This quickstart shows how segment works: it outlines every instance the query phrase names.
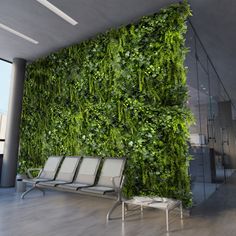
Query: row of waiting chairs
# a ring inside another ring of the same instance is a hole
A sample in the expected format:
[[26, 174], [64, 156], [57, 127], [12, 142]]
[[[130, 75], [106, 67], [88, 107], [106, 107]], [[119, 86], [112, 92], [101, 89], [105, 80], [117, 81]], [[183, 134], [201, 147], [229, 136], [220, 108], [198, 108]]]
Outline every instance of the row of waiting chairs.
[[[121, 200], [121, 191], [123, 184], [124, 177], [123, 175], [126, 159], [124, 158], [106, 158], [102, 161], [100, 157], [91, 157], [69, 156], [63, 157], [57, 156], [53, 156], [48, 158], [43, 169], [39, 173], [39, 175], [35, 178], [24, 179], [23, 181], [33, 186], [21, 195], [22, 199], [30, 192], [35, 189], [41, 190], [45, 195], [44, 189], [48, 188], [62, 190], [99, 195], [104, 195], [112, 192], [116, 193], [116, 201], [112, 208], [108, 211], [107, 218], [109, 220], [111, 214], [116, 207], [120, 204]], [[30, 174], [37, 169], [30, 169], [27, 171], [29, 176], [33, 176]], [[98, 170], [100, 173], [98, 176]], [[103, 162], [102, 166], [100, 165]]]

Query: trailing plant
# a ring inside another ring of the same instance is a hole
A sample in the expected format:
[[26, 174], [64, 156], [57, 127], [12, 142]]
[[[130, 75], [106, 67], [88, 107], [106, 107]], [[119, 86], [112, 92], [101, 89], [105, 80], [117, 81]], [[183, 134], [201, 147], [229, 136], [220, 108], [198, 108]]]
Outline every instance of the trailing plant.
[[175, 4], [151, 16], [145, 16], [138, 23], [111, 30], [92, 39], [59, 51], [28, 65], [26, 77], [21, 128], [20, 155], [20, 161], [30, 165], [41, 166], [49, 155], [83, 155], [127, 157], [126, 180], [124, 192], [127, 196], [138, 195], [157, 195], [182, 199], [186, 205], [191, 205], [191, 195], [188, 168], [189, 155], [187, 142], [189, 133], [188, 128], [191, 121], [191, 115], [186, 106], [187, 95], [186, 78], [186, 71], [184, 65], [185, 56], [187, 51], [185, 47], [186, 20], [190, 13], [188, 3]]

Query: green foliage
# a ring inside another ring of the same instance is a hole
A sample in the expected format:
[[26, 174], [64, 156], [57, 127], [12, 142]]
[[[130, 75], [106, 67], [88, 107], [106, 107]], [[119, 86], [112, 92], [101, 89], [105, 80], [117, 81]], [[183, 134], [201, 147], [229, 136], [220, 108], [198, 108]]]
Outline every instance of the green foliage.
[[50, 55], [27, 66], [27, 79], [25, 85], [21, 131], [21, 141], [20, 160], [39, 167], [49, 155], [83, 155], [128, 157], [128, 164], [126, 174], [126, 183], [124, 192], [127, 196], [138, 195], [157, 195], [182, 199], [186, 205], [191, 204], [191, 196], [188, 169], [189, 156], [187, 143], [188, 137], [188, 127], [192, 117], [186, 106], [187, 95], [186, 78], [186, 72], [184, 66], [185, 55], [187, 51], [184, 45], [186, 29], [186, 19], [190, 14], [189, 6], [185, 3], [172, 5], [152, 16], [143, 17], [138, 24], [133, 24], [101, 34], [94, 39], [70, 47]]

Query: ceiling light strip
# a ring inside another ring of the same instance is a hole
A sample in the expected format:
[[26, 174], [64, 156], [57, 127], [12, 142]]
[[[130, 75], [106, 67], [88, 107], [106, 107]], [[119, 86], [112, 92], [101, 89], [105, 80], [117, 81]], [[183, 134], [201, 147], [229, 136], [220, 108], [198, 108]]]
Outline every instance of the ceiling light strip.
[[73, 25], [75, 25], [79, 23], [73, 19], [58, 8], [46, 0], [35, 0], [37, 1], [44, 6], [62, 18], [69, 23]]
[[19, 32], [1, 23], [0, 24], [0, 28], [20, 37], [34, 44], [38, 44], [39, 42]]

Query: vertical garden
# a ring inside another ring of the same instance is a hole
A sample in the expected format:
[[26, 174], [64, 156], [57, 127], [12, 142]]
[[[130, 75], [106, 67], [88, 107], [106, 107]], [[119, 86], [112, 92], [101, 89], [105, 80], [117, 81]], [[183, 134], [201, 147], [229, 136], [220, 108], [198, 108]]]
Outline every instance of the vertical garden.
[[20, 157], [21, 168], [32, 166], [41, 166], [49, 155], [84, 155], [108, 157], [127, 157], [126, 180], [124, 192], [127, 196], [136, 195], [158, 195], [182, 199], [187, 206], [191, 203], [190, 181], [188, 173], [188, 164], [189, 158], [187, 141], [189, 124], [191, 120], [191, 115], [185, 104], [188, 96], [186, 84], [186, 71], [184, 65], [185, 55], [187, 51], [185, 47], [186, 20], [190, 13], [189, 6], [185, 3], [172, 5], [151, 16], [143, 17], [138, 23], [111, 30], [92, 39], [64, 49], [36, 61], [27, 66], [23, 103], [20, 146]]

